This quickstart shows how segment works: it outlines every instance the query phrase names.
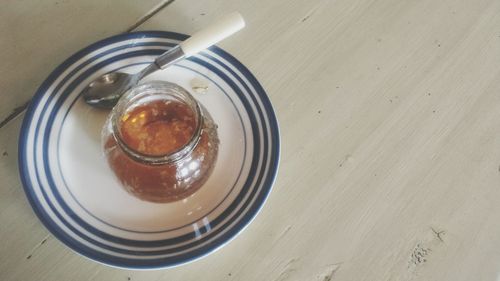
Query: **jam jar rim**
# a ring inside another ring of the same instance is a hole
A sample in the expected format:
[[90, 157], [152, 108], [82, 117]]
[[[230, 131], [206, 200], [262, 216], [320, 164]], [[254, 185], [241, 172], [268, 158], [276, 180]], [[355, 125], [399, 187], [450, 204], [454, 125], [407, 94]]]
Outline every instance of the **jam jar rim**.
[[[171, 82], [159, 81], [154, 80], [142, 83], [135, 86], [130, 89], [121, 97], [116, 105], [112, 110], [111, 115], [111, 133], [113, 137], [122, 150], [129, 156], [135, 160], [144, 164], [151, 165], [160, 165], [177, 162], [190, 154], [199, 143], [204, 122], [204, 116], [199, 103], [188, 91], [179, 85]], [[129, 106], [142, 96], [148, 94], [148, 90], [152, 90], [149, 92], [156, 92], [161, 91], [167, 89], [177, 91], [181, 96], [174, 96], [188, 105], [193, 111], [195, 115], [196, 127], [190, 140], [177, 150], [161, 155], [153, 155], [142, 153], [132, 148], [125, 143], [121, 136], [121, 130], [119, 129], [120, 117], [125, 113]]]

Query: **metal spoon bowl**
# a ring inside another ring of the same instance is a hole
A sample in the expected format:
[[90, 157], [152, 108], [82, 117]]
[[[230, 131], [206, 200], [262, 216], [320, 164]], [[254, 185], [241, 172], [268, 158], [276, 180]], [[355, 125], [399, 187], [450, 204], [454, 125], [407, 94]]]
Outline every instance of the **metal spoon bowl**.
[[86, 103], [92, 106], [103, 108], [109, 108], [113, 107], [124, 92], [134, 85], [133, 80], [134, 75], [132, 75], [120, 72], [113, 72], [101, 76], [89, 84], [82, 92], [83, 97]]
[[135, 74], [129, 74], [121, 72], [114, 72], [105, 74], [99, 77], [86, 86], [81, 93], [86, 103], [92, 106], [100, 108], [110, 108], [114, 107], [122, 95], [128, 90], [139, 82], [144, 77], [160, 69], [165, 68], [179, 60], [185, 57], [184, 53], [180, 47], [176, 46], [158, 57], [153, 63], [149, 65], [141, 71]]

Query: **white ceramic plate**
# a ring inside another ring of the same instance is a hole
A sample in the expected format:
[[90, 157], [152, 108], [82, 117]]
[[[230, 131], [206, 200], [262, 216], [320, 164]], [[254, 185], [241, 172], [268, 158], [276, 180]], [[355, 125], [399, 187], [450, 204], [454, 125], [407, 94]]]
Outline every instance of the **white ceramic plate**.
[[[146, 80], [162, 80], [177, 83], [192, 93], [208, 110], [219, 127], [220, 148], [217, 163], [213, 173], [205, 185], [191, 197], [178, 202], [163, 204], [149, 203], [135, 198], [121, 188], [102, 155], [100, 139], [100, 132], [108, 112], [88, 107], [78, 95], [90, 81], [103, 74], [112, 71], [136, 72], [162, 53], [188, 37], [182, 34], [154, 31], [118, 35], [96, 43], [78, 52], [59, 66], [39, 88], [28, 110], [22, 126], [19, 147], [19, 162], [21, 178], [28, 198], [35, 212], [43, 223], [58, 239], [77, 252], [89, 258], [113, 266], [142, 269], [170, 267], [197, 259], [221, 247], [247, 226], [261, 208], [270, 191], [276, 175], [279, 158], [279, 135], [277, 122], [271, 105], [263, 89], [252, 74], [232, 56], [215, 46], [210, 49], [150, 76]], [[198, 93], [192, 89], [206, 86], [205, 93]]]

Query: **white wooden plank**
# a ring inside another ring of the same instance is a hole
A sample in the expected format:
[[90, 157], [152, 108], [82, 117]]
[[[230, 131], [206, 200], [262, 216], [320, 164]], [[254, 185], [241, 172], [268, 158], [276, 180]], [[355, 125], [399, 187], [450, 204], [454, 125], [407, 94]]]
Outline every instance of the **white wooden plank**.
[[31, 97], [37, 88], [53, 69], [65, 59], [80, 49], [98, 40], [114, 34], [124, 32], [157, 6], [162, 4], [165, 0], [125, 1], [95, 1], [60, 0], [26, 1], [7, 0], [2, 2], [0, 10], [0, 90], [1, 88], [0, 120], [6, 118], [15, 108], [24, 105]]
[[[500, 227], [497, 216], [500, 211], [500, 131], [500, 95], [500, 51], [500, 2], [492, 0], [458, 1], [339, 0], [335, 1], [185, 1], [175, 2], [140, 27], [191, 33], [221, 15], [239, 9], [249, 22], [246, 30], [221, 44], [251, 69], [267, 90], [277, 110], [283, 141], [281, 170], [275, 188], [266, 206], [254, 222], [241, 236], [219, 251], [197, 262], [169, 270], [149, 272], [125, 271], [98, 265], [74, 254], [52, 238], [36, 249], [29, 261], [25, 257], [45, 237], [46, 232], [31, 214], [18, 183], [15, 161], [7, 158], [15, 154], [19, 119], [0, 130], [0, 149], [6, 149], [10, 156], [1, 158], [0, 175], [5, 183], [0, 192], [0, 223], [8, 223], [9, 229], [0, 228], [0, 237], [8, 237], [0, 245], [0, 278], [7, 280], [129, 280], [312, 280], [497, 280], [500, 266]], [[16, 223], [12, 216], [21, 216], [23, 223]]]
[[[232, 278], [240, 280], [320, 280], [334, 271], [334, 280], [495, 280], [500, 260], [498, 254], [499, 242], [500, 226], [492, 221], [499, 210], [498, 180], [499, 148], [498, 118], [499, 60], [498, 14], [500, 7], [496, 1], [305, 1], [279, 1], [255, 3], [228, 1], [200, 4], [184, 1], [172, 5], [140, 28], [153, 29], [169, 23], [168, 18], [178, 16], [174, 29], [189, 33], [227, 12], [239, 9], [249, 21], [248, 29], [221, 44], [249, 67], [264, 85], [277, 108], [283, 136], [283, 154], [280, 175], [271, 200], [253, 226], [217, 256], [207, 258], [207, 262], [166, 273], [164, 278], [172, 280], [221, 279], [232, 270]], [[210, 264], [219, 264], [216, 270], [207, 270]], [[442, 243], [431, 228], [441, 233]], [[418, 258], [428, 247], [427, 256]], [[97, 277], [108, 278], [102, 271]]]

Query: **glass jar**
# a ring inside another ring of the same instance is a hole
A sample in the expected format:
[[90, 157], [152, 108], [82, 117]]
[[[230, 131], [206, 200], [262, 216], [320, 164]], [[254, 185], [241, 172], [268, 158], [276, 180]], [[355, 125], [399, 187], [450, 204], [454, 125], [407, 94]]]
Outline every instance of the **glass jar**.
[[119, 101], [112, 111], [107, 120], [102, 132], [103, 151], [111, 168], [126, 190], [142, 200], [160, 203], [171, 202], [186, 198], [198, 190], [207, 180], [213, 170], [217, 157], [219, 143], [216, 126], [207, 110], [196, 101], [193, 96], [184, 89], [176, 84], [159, 81], [154, 81], [138, 85], [129, 90]]

